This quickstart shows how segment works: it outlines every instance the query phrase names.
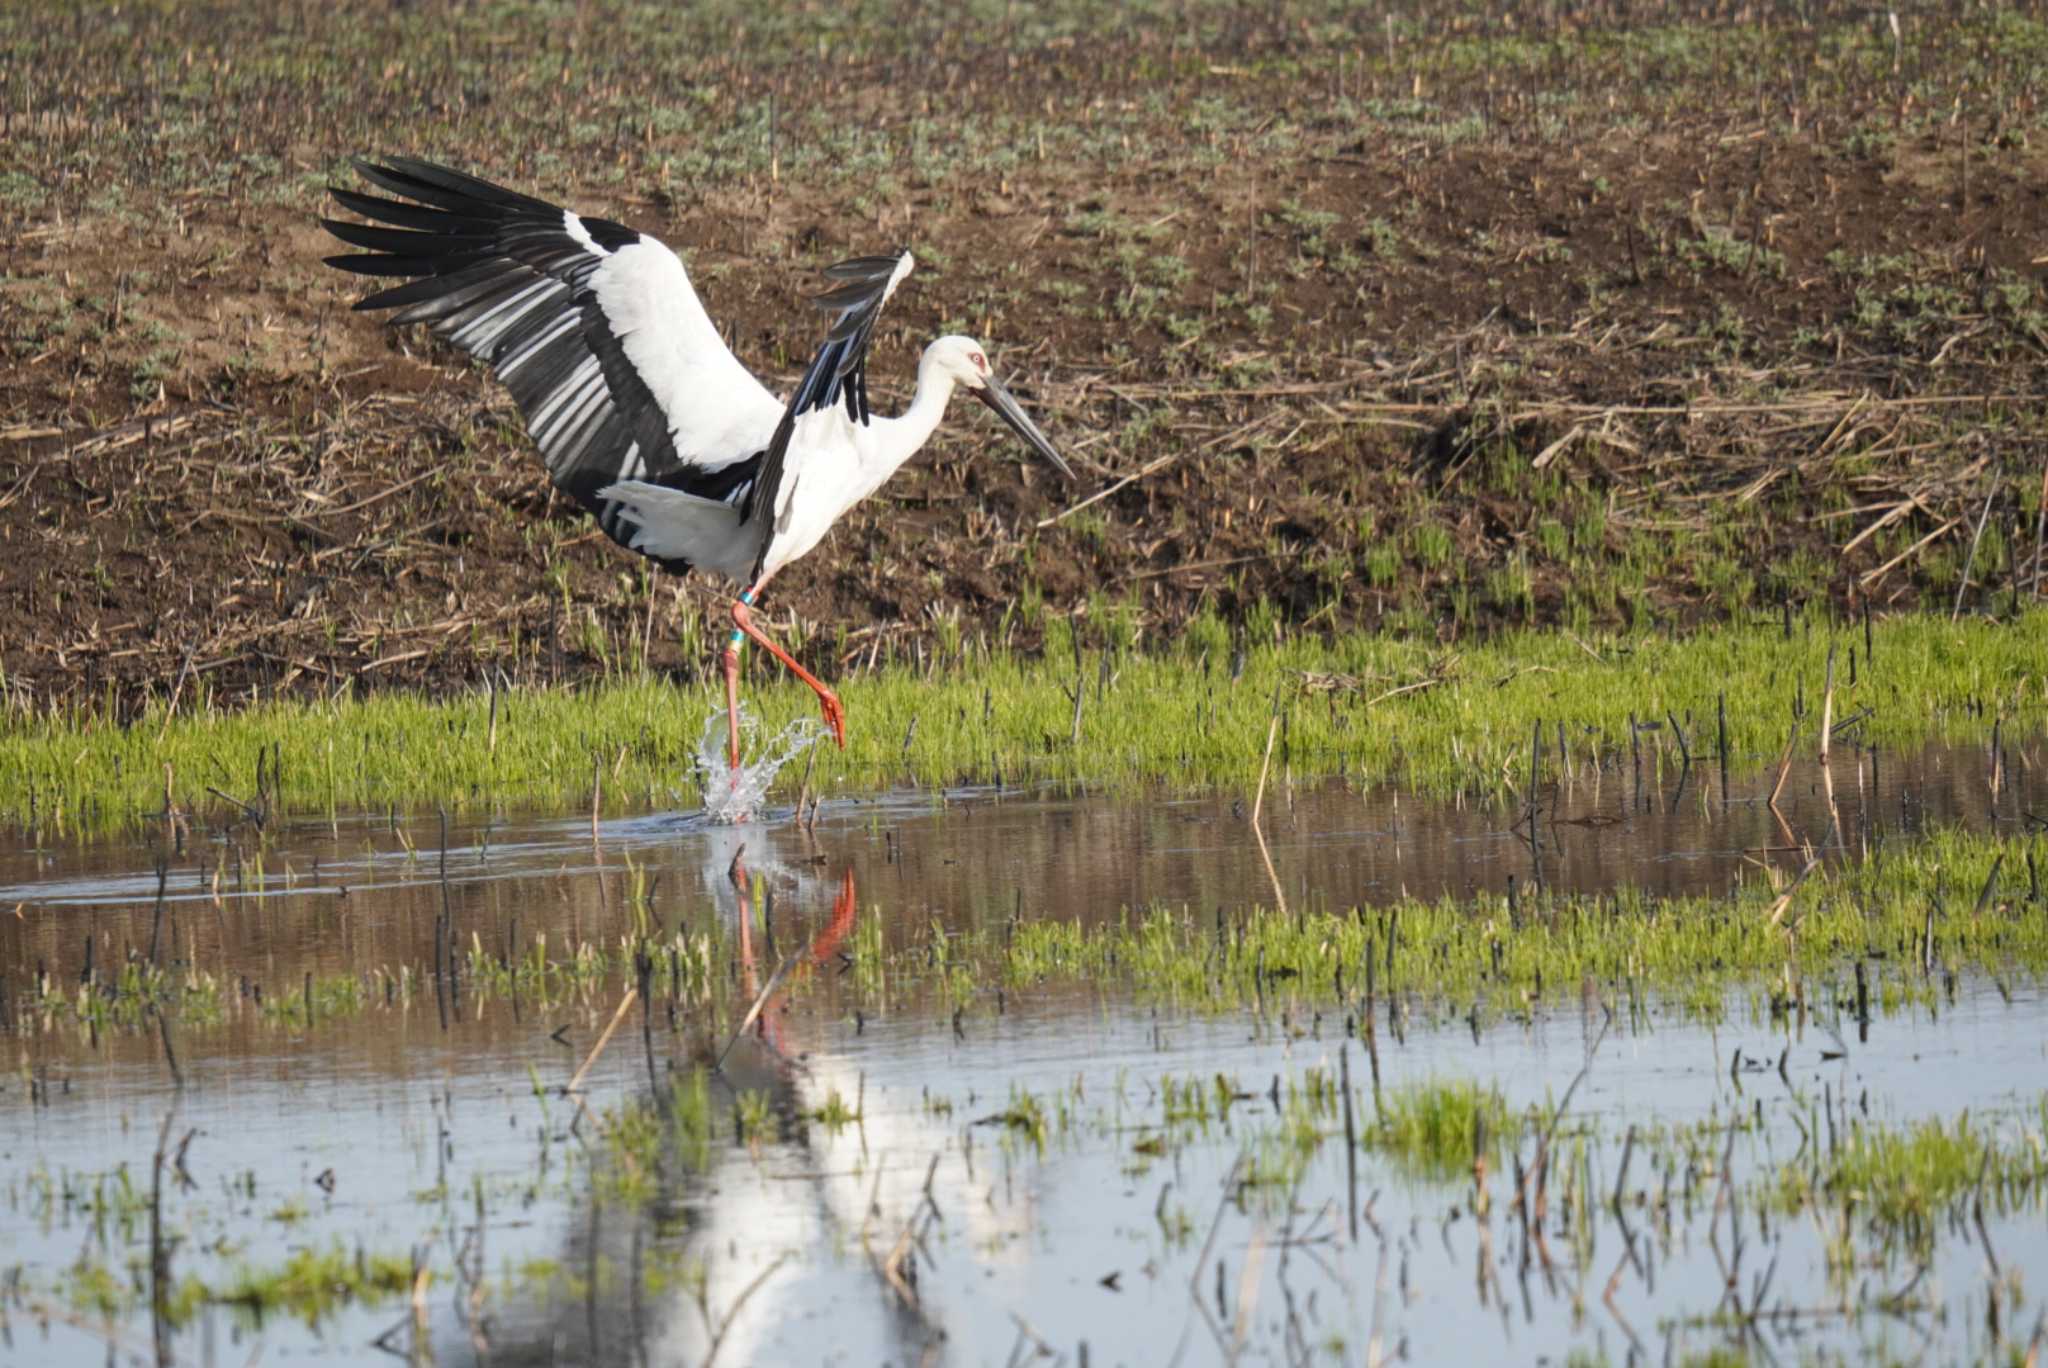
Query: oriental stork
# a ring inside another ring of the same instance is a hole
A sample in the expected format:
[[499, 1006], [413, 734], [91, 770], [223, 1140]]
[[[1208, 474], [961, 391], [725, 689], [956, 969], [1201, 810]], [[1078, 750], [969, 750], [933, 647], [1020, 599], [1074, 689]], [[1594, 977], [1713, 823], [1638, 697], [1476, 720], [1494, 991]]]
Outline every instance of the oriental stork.
[[982, 344], [963, 336], [942, 336], [925, 348], [911, 405], [895, 418], [870, 412], [865, 357], [881, 309], [914, 266], [908, 249], [844, 261], [824, 271], [833, 287], [815, 298], [835, 319], [788, 401], [777, 400], [727, 349], [674, 252], [649, 234], [571, 211], [425, 160], [397, 156], [354, 164], [362, 178], [399, 200], [330, 186], [335, 202], [369, 222], [322, 219], [326, 231], [364, 252], [327, 257], [328, 264], [358, 274], [406, 279], [357, 301], [355, 310], [394, 310], [393, 325], [420, 323], [490, 366], [516, 400], [555, 485], [591, 514], [610, 538], [676, 574], [701, 567], [743, 586], [730, 607], [735, 629], [723, 653], [731, 765], [739, 769], [738, 651], [749, 636], [813, 689], [837, 742], [845, 747], [845, 713], [835, 693], [762, 632], [749, 613], [778, 570], [813, 549], [834, 523], [909, 460], [932, 435], [956, 386], [988, 404], [1032, 449], [1071, 479], [1065, 460], [994, 376]]

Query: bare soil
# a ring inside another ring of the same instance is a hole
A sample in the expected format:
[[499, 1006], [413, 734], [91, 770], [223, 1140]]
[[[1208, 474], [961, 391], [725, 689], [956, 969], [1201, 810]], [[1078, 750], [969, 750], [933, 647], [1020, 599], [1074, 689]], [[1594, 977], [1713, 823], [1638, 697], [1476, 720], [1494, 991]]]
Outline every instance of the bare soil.
[[504, 392], [454, 351], [348, 311], [355, 280], [322, 267], [321, 186], [353, 152], [418, 151], [656, 233], [680, 250], [738, 354], [774, 385], [790, 383], [819, 333], [803, 297], [835, 258], [904, 241], [924, 264], [894, 303], [871, 362], [878, 401], [905, 398], [919, 347], [941, 329], [973, 330], [1084, 476], [1063, 488], [978, 413], [959, 410], [932, 448], [775, 584], [769, 612], [828, 673], [983, 641], [1032, 646], [1049, 615], [1160, 639], [1207, 611], [1246, 631], [1373, 629], [1456, 637], [1515, 625], [1678, 626], [1824, 599], [1842, 609], [2010, 611], [2038, 591], [2048, 187], [2036, 31], [1962, 9], [1917, 14], [1900, 50], [1862, 8], [1824, 5], [1810, 22], [1695, 5], [1645, 21], [1623, 6], [1563, 14], [1539, 30], [1452, 12], [1394, 26], [1334, 9], [1188, 10], [1174, 22], [1051, 16], [933, 33], [896, 7], [796, 12], [781, 28], [710, 10], [681, 56], [591, 5], [491, 21], [459, 4], [362, 4], [235, 18], [180, 5], [120, 19], [31, 4], [0, 27], [0, 671], [16, 708], [108, 702], [120, 713], [188, 687], [217, 698], [595, 676], [641, 663], [688, 678], [712, 667], [724, 586], [650, 575], [551, 492]]

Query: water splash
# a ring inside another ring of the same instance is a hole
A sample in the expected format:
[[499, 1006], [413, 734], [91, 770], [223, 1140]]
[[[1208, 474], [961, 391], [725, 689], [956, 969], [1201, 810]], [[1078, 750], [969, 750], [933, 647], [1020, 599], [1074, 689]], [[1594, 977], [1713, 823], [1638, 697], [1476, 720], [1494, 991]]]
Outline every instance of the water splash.
[[775, 777], [787, 765], [824, 739], [828, 732], [819, 722], [806, 716], [792, 721], [764, 743], [758, 741], [759, 724], [742, 702], [738, 709], [742, 764], [736, 773], [729, 767], [727, 713], [721, 709], [709, 714], [693, 758], [705, 798], [704, 817], [713, 824], [731, 824], [754, 819]]

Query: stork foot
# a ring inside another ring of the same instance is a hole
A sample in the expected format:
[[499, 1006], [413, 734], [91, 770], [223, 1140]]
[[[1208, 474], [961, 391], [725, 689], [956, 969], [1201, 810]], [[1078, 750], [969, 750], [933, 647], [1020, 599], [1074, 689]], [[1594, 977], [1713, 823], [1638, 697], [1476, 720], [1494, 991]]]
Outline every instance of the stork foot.
[[845, 712], [836, 694], [828, 689], [819, 689], [819, 698], [821, 710], [825, 723], [831, 730], [840, 749], [844, 750], [846, 746]]

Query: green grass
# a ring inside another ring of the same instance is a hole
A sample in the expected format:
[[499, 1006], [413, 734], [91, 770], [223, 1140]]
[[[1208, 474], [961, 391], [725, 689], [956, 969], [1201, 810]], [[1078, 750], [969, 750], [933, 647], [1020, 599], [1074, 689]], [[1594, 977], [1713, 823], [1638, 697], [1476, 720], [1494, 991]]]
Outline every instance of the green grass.
[[[1520, 1017], [1591, 979], [1622, 1000], [1654, 991], [1679, 1008], [1714, 1020], [1746, 991], [1754, 1016], [1769, 1017], [1784, 1006], [1768, 981], [1796, 972], [1810, 1001], [1854, 1009], [1850, 963], [1865, 957], [1875, 1005], [1882, 1011], [1931, 1000], [1942, 988], [1944, 969], [2000, 974], [2048, 969], [2048, 924], [2024, 899], [2025, 860], [2048, 861], [2048, 839], [1943, 831], [1855, 866], [1817, 872], [1796, 890], [1780, 924], [1769, 917], [1777, 895], [1760, 881], [1724, 897], [1663, 898], [1626, 888], [1607, 895], [1525, 898], [1518, 915], [1499, 894], [1428, 902], [1408, 897], [1383, 908], [1277, 912], [1261, 908], [1227, 922], [1183, 908], [1152, 906], [1091, 926], [1075, 920], [1037, 920], [1001, 934], [1008, 946], [953, 937], [956, 957], [981, 957], [978, 982], [999, 974], [1012, 986], [1098, 982], [1193, 1010], [1238, 1011], [1261, 1003], [1274, 1015], [1294, 1006], [1362, 1010], [1369, 971], [1380, 993], [1417, 991], [1438, 1002], [1488, 1004], [1477, 1017]], [[1975, 904], [1996, 860], [2004, 874], [1981, 914]], [[1932, 975], [1922, 948], [1931, 910], [1935, 940]]]
[[[1662, 898], [1629, 888], [1597, 897], [1524, 893], [1516, 910], [1497, 894], [1429, 902], [1407, 897], [1383, 908], [1249, 909], [1226, 918], [1159, 904], [1100, 917], [1044, 918], [965, 931], [892, 921], [885, 906], [862, 917], [848, 983], [872, 1010], [977, 1006], [999, 990], [1098, 989], [1202, 1012], [1263, 1011], [1296, 1022], [1324, 1012], [1355, 1019], [1364, 1011], [1369, 978], [1381, 1008], [1395, 991], [1453, 1010], [1471, 1003], [1476, 1023], [1523, 1018], [1594, 981], [1618, 1004], [1656, 994], [1674, 1008], [1714, 1020], [1734, 1008], [1762, 1021], [1784, 1011], [1783, 982], [1796, 975], [1814, 1011], [1854, 1011], [1853, 961], [1863, 960], [1873, 1008], [1883, 1014], [1937, 1002], [1951, 972], [2006, 976], [2048, 970], [2048, 927], [2027, 900], [2026, 864], [2048, 865], [2048, 837], [1941, 831], [1911, 845], [1882, 847], [1867, 864], [1818, 871], [1796, 890], [1778, 925], [1769, 916], [1777, 895], [1760, 879], [1721, 897]], [[720, 971], [733, 950], [726, 935], [660, 933], [646, 939], [558, 940], [541, 933], [499, 957], [473, 950], [458, 979], [466, 1002], [516, 999], [541, 1008], [578, 1001], [601, 1013], [634, 978], [642, 946], [652, 955], [656, 993], [715, 1016], [732, 1005], [732, 986]], [[182, 1034], [256, 1025], [297, 1035], [308, 1031], [301, 985], [252, 1003], [223, 989], [232, 966], [164, 972], [129, 966], [113, 978], [16, 996], [17, 1025], [25, 1029], [154, 1031], [153, 1012], [164, 1011]], [[339, 1029], [368, 1011], [418, 1011], [432, 981], [425, 963], [314, 978], [315, 1029]], [[1233, 1089], [1207, 1077], [1167, 1092], [1167, 1120], [1200, 1123], [1222, 1117]], [[828, 1096], [815, 1119], [834, 1125], [857, 1119], [856, 1105]], [[2001, 873], [1981, 911], [1976, 903], [1997, 861]], [[1935, 940], [1931, 964], [1923, 940], [1931, 925]]]
[[[1874, 1015], [1939, 1008], [1960, 974], [1986, 976], [2001, 985], [2048, 973], [2048, 924], [2033, 896], [2028, 869], [2048, 868], [2048, 835], [1943, 829], [1911, 842], [1886, 842], [1859, 864], [1819, 868], [1785, 898], [1761, 876], [1718, 896], [1664, 897], [1627, 887], [1594, 896], [1525, 891], [1513, 906], [1498, 892], [1352, 908], [1315, 897], [1292, 909], [1197, 909], [1162, 904], [957, 928], [868, 908], [851, 940], [847, 990], [866, 1011], [984, 1011], [998, 993], [1079, 992], [1203, 1013], [1255, 1012], [1289, 1034], [1355, 1029], [1399, 1000], [1404, 1011], [1469, 1016], [1473, 1028], [1535, 1018], [1592, 983], [1616, 1010], [1635, 1010], [1651, 1000], [1700, 1020], [1778, 1021], [1800, 1007], [1836, 1024], [1852, 1020], [1859, 1003], [1858, 963]], [[157, 971], [135, 962], [85, 985], [47, 974], [9, 998], [12, 1026], [23, 1031], [154, 1033], [159, 1014], [186, 1040], [255, 1027], [300, 1038], [322, 1030], [347, 1030], [369, 1012], [417, 1013], [431, 996], [431, 966], [405, 963], [311, 978], [312, 1021], [304, 982], [254, 1000], [233, 991], [233, 961]], [[643, 953], [653, 966], [649, 991], [706, 1020], [720, 1020], [735, 1007], [731, 934], [715, 918], [704, 932], [647, 925], [583, 939], [538, 933], [499, 952], [473, 945], [456, 978], [464, 1003], [520, 1002], [542, 1010], [574, 1002], [601, 1014], [636, 978]], [[1209, 1078], [1167, 1089], [1166, 1120], [1200, 1125], [1226, 1116], [1235, 1088]], [[812, 1118], [832, 1127], [858, 1120], [859, 1103], [828, 1095]]]
[[[281, 992], [251, 996], [235, 990], [237, 967], [159, 969], [137, 960], [89, 983], [70, 983], [44, 973], [34, 980], [34, 990], [9, 997], [16, 1024], [48, 1030], [153, 1032], [160, 1013], [181, 1033], [245, 1029], [250, 1024], [296, 1037], [343, 1025], [373, 1011], [413, 1012], [435, 998], [432, 962], [380, 965], [353, 972], [313, 975]], [[728, 978], [711, 970], [729, 957], [732, 945], [721, 922], [714, 933], [649, 932], [644, 928], [618, 937], [552, 940], [544, 930], [516, 949], [492, 955], [477, 942], [453, 974], [457, 992], [475, 1003], [516, 1001], [544, 1011], [574, 1003], [607, 1002], [636, 979], [642, 954], [652, 962], [652, 980], [663, 997], [698, 1010], [723, 1010], [733, 992]]]
[[[1198, 619], [1176, 643], [1145, 650], [1082, 650], [1079, 734], [1070, 689], [1077, 675], [1071, 650], [970, 652], [942, 671], [898, 667], [841, 681], [851, 719], [848, 751], [820, 748], [813, 782], [824, 792], [1000, 780], [1089, 785], [1250, 785], [1276, 704], [1284, 715], [1275, 774], [1398, 783], [1421, 791], [1514, 794], [1526, 781], [1531, 727], [1564, 725], [1574, 764], [1611, 763], [1628, 753], [1629, 720], [1678, 719], [1697, 759], [1712, 752], [1717, 701], [1725, 694], [1731, 750], [1744, 770], [1776, 756], [1798, 707], [1810, 747], [1829, 645], [1840, 648], [1836, 718], [1869, 708], [1862, 735], [1887, 744], [1983, 736], [1997, 714], [2019, 735], [2040, 727], [2048, 681], [2048, 611], [2036, 610], [2007, 625], [1909, 615], [1874, 625], [1874, 662], [1864, 657], [1861, 629], [1802, 618], [1788, 638], [1775, 626], [1709, 628], [1684, 637], [1519, 632], [1461, 650], [1364, 634], [1233, 647], [1222, 623]], [[388, 695], [322, 705], [283, 703], [113, 723], [89, 708], [10, 717], [0, 725], [0, 818], [44, 832], [117, 828], [161, 811], [167, 786], [180, 808], [238, 815], [208, 789], [288, 813], [487, 806], [587, 807], [595, 775], [608, 811], [694, 804], [700, 795], [690, 759], [720, 698], [710, 687], [679, 688], [641, 677], [592, 689], [519, 691], [488, 697]], [[809, 691], [782, 680], [748, 690], [769, 731], [813, 710]], [[1660, 730], [1643, 743], [1658, 766], [1678, 763], [1676, 741]]]
[[[228, 1305], [247, 1326], [255, 1327], [276, 1314], [291, 1315], [313, 1328], [347, 1304], [377, 1305], [412, 1291], [415, 1270], [410, 1256], [369, 1253], [359, 1246], [351, 1249], [337, 1239], [322, 1246], [297, 1249], [273, 1266], [239, 1263], [216, 1281], [190, 1275], [165, 1289], [162, 1309], [170, 1326], [187, 1326], [206, 1305]], [[110, 1319], [149, 1305], [146, 1260], [138, 1270], [119, 1269], [89, 1254], [64, 1270], [52, 1291], [77, 1312]]]
[[1447, 1181], [1473, 1174], [1475, 1159], [1483, 1154], [1496, 1172], [1503, 1145], [1513, 1149], [1522, 1135], [1524, 1117], [1509, 1110], [1499, 1090], [1468, 1080], [1430, 1081], [1390, 1091], [1380, 1098], [1377, 1123], [1365, 1131], [1364, 1144], [1389, 1158], [1398, 1169], [1419, 1177]]
[[1975, 1123], [1967, 1111], [1951, 1121], [1936, 1117], [1898, 1127], [1858, 1120], [1850, 1124], [1838, 1147], [1786, 1165], [1764, 1195], [1782, 1211], [1795, 1212], [1810, 1207], [1855, 1214], [1891, 1238], [1918, 1250], [1929, 1251], [1948, 1213], [1969, 1199], [1982, 1202], [1992, 1213], [2004, 1213], [2029, 1200], [2037, 1201], [2048, 1181], [2048, 1097], [2038, 1103], [2030, 1126]]
[[312, 1326], [348, 1302], [377, 1303], [409, 1292], [413, 1285], [413, 1266], [410, 1257], [350, 1251], [338, 1241], [324, 1248], [297, 1249], [275, 1268], [244, 1267], [219, 1287], [209, 1288], [193, 1279], [180, 1286], [175, 1299], [190, 1309], [202, 1301], [222, 1302], [244, 1310], [254, 1319], [279, 1311], [296, 1316]]

